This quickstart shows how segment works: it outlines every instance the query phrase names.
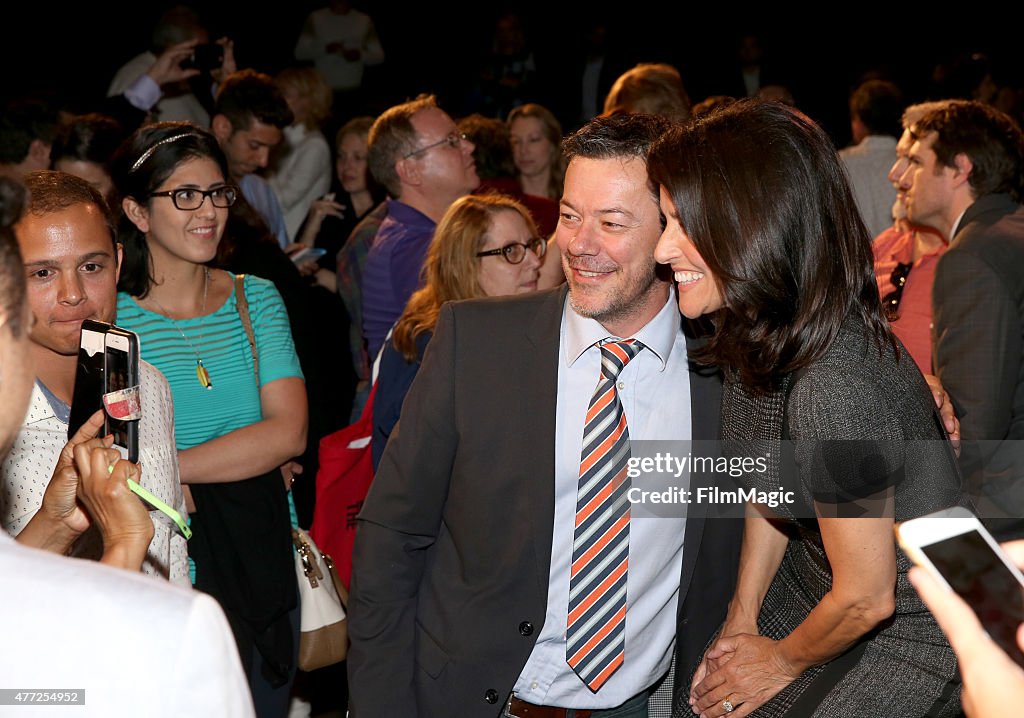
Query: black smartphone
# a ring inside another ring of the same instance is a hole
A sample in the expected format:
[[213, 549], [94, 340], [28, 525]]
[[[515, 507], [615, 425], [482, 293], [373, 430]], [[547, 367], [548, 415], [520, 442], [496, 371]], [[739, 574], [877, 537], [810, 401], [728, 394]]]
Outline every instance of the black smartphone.
[[103, 408], [102, 397], [105, 391], [105, 338], [110, 326], [106, 323], [88, 319], [83, 321], [68, 429], [69, 440], [87, 420], [97, 411]]
[[182, 67], [188, 69], [193, 68], [208, 73], [221, 68], [223, 61], [224, 47], [216, 43], [209, 43], [196, 45], [193, 49], [191, 56], [185, 59], [181, 64]]
[[974, 610], [987, 633], [1011, 658], [1024, 668], [1024, 656], [1016, 640], [1017, 629], [1024, 621], [1024, 577], [976, 516], [965, 508], [955, 507], [898, 524], [896, 529], [899, 542], [910, 558], [927, 569], [944, 585], [961, 596]]
[[106, 421], [106, 431], [114, 436], [114, 447], [132, 462], [138, 462], [138, 426], [141, 409], [139, 390], [139, 341], [136, 333], [111, 325], [105, 337], [105, 388], [103, 401], [107, 416]]

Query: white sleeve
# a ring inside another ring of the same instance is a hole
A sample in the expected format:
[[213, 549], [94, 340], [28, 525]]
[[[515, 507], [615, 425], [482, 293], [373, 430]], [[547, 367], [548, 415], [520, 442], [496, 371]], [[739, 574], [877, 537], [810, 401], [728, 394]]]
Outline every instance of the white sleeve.
[[223, 612], [215, 600], [205, 594], [197, 592], [182, 634], [179, 653], [166, 694], [167, 702], [163, 704], [167, 716], [216, 716], [224, 718], [254, 718], [255, 714], [250, 691], [238, 654], [235, 641]]
[[[169, 577], [171, 582], [186, 588], [192, 588], [188, 559], [187, 540], [177, 531], [173, 531], [171, 538], [171, 561]], [[174, 419], [173, 398], [169, 385], [164, 377], [162, 400], [164, 420], [163, 424], [167, 432], [167, 438], [168, 444], [172, 449], [176, 449], [175, 423]], [[177, 501], [174, 507], [183, 519], [187, 521], [188, 513], [183, 491], [180, 481], [179, 464], [174, 460], [171, 464], [171, 477], [172, 485], [179, 487], [175, 493]]]
[[362, 53], [362, 60], [365, 65], [369, 66], [378, 65], [384, 62], [385, 56], [383, 48], [381, 44], [373, 20], [368, 18], [368, 25], [366, 33], [363, 40]]
[[304, 141], [293, 148], [284, 168], [267, 178], [283, 212], [288, 214], [301, 204], [306, 204], [303, 219], [310, 203], [326, 193], [331, 183], [331, 166], [330, 149], [324, 137], [313, 134], [306, 137]]
[[294, 51], [294, 55], [296, 59], [302, 61], [315, 60], [327, 54], [325, 44], [319, 38], [316, 31], [314, 16], [311, 13], [306, 19], [297, 41]]

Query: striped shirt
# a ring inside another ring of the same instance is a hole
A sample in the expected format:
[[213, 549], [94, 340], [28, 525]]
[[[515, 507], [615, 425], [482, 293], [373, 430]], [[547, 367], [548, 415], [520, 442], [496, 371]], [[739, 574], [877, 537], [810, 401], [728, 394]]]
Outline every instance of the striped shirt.
[[[177, 447], [182, 451], [262, 420], [259, 390], [255, 380], [252, 356], [233, 290], [224, 304], [214, 312], [203, 317], [173, 321], [139, 306], [132, 297], [122, 292], [118, 296], [118, 324], [137, 333], [146, 359], [162, 371], [170, 384], [174, 401]], [[244, 285], [258, 350], [260, 386], [285, 377], [303, 377], [293, 343], [288, 316], [280, 296], [271, 281], [246, 275]], [[206, 390], [196, 376], [197, 353], [209, 373], [212, 387]]]

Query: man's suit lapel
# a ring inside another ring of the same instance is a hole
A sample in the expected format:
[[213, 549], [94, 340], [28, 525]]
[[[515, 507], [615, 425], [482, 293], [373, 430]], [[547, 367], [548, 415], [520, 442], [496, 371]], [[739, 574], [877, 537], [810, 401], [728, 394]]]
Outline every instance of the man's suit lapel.
[[1014, 211], [1020, 206], [1007, 194], [990, 194], [979, 198], [966, 209], [957, 229], [951, 245], [955, 245], [959, 240], [967, 227], [973, 222], [982, 220], [984, 216], [990, 213], [994, 213], [990, 221], [995, 221], [1004, 215]]
[[546, 599], [549, 585], [555, 494], [555, 447], [558, 374], [560, 363], [559, 346], [562, 311], [567, 291], [563, 284], [562, 291], [552, 291], [533, 317], [525, 319], [527, 345], [519, 362], [513, 362], [513, 376], [522, 377], [521, 387], [530, 399], [524, 404], [536, 408], [529, 416], [515, 418], [520, 423], [510, 424], [522, 427], [536, 438], [529, 456], [523, 458], [533, 466], [529, 472], [533, 485], [522, 488], [531, 492], [535, 499], [529, 521], [537, 568], [536, 576], [537, 588]]

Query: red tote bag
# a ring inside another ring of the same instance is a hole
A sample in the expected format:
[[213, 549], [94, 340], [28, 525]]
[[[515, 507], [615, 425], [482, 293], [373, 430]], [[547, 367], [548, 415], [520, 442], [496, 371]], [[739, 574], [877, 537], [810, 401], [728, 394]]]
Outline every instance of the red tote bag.
[[338, 574], [345, 587], [349, 588], [352, 565], [352, 555], [356, 526], [356, 518], [374, 476], [371, 445], [372, 429], [372, 408], [376, 387], [375, 382], [365, 404], [360, 418], [354, 423], [322, 438], [319, 445], [319, 467], [316, 479], [316, 499], [310, 534], [319, 548], [334, 559]]

